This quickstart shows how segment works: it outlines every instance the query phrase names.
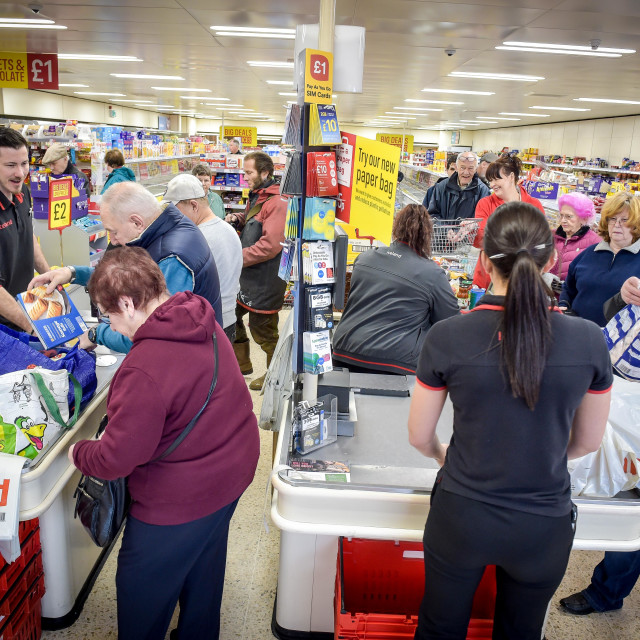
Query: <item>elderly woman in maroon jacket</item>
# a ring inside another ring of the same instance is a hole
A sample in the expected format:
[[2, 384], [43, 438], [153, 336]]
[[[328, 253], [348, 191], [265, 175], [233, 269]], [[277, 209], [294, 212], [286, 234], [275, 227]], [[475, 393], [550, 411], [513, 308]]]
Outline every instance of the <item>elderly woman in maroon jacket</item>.
[[[120, 247], [106, 253], [92, 275], [88, 291], [101, 312], [109, 316], [113, 328], [133, 340], [133, 346], [113, 378], [107, 400], [108, 425], [100, 441], [80, 441], [69, 450], [70, 457], [81, 472], [106, 479], [127, 477], [132, 503], [121, 546], [116, 577], [119, 640], [163, 640], [178, 600], [180, 604], [179, 628], [171, 634], [181, 640], [197, 638], [218, 638], [220, 609], [224, 579], [229, 522], [240, 496], [252, 481], [259, 456], [259, 437], [250, 395], [230, 345], [208, 301], [188, 291], [169, 296], [163, 273], [142, 248]], [[217, 343], [217, 385], [194, 428], [170, 455], [157, 461], [205, 404], [215, 372], [213, 332]]]
[[593, 203], [586, 195], [578, 193], [571, 193], [560, 196], [558, 201], [559, 209], [558, 217], [560, 224], [553, 235], [557, 254], [557, 261], [550, 271], [551, 274], [556, 275], [562, 282], [566, 279], [571, 261], [582, 251], [592, 245], [599, 243], [602, 239], [589, 226], [595, 217], [595, 211]]

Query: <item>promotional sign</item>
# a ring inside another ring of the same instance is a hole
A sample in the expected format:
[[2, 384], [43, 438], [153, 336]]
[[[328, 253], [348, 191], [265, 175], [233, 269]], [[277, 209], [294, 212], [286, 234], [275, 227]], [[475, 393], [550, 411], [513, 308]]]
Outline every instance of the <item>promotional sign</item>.
[[340, 131], [335, 106], [331, 105], [319, 106], [313, 103], [310, 108], [309, 143], [310, 146], [322, 146], [340, 144], [341, 140]]
[[308, 103], [323, 104], [331, 104], [332, 100], [333, 74], [333, 53], [308, 48], [302, 51], [300, 55], [304, 57], [305, 62], [304, 67], [304, 102]]
[[52, 54], [12, 52], [0, 52], [0, 87], [30, 89], [58, 89], [58, 54]]
[[400, 156], [400, 149], [380, 142], [341, 132], [343, 144], [337, 148], [339, 195], [336, 217], [356, 228], [360, 237], [368, 236], [390, 245]]
[[257, 146], [257, 127], [248, 127], [221, 126], [220, 131], [220, 137], [225, 140], [235, 138], [239, 139], [242, 143], [242, 146], [254, 147]]
[[[376, 133], [376, 140], [383, 143], [401, 148], [403, 144], [403, 136], [399, 134]], [[404, 146], [403, 151], [410, 154], [413, 153], [414, 147], [414, 135], [404, 135]]]
[[72, 178], [62, 178], [57, 180], [51, 179], [49, 183], [49, 204], [48, 227], [51, 230], [60, 230], [71, 225]]

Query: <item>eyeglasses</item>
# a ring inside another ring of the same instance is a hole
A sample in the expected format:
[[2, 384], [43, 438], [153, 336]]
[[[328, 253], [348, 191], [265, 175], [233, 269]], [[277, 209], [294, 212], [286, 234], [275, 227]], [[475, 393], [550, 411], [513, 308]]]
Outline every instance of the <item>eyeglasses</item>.
[[612, 226], [615, 227], [618, 223], [622, 228], [622, 226], [626, 226], [628, 222], [628, 218], [620, 218], [622, 217], [617, 218], [613, 217], [614, 218], [610, 218], [607, 222], [608, 226]]
[[107, 324], [110, 324], [110, 314], [107, 312], [102, 311], [98, 305], [97, 308], [97, 314], [98, 320]]
[[559, 214], [558, 216], [558, 220], [561, 221], [571, 221], [575, 219], [576, 215], [577, 214]]
[[468, 161], [476, 161], [476, 157], [474, 156], [460, 156], [456, 159], [459, 161], [459, 160]]

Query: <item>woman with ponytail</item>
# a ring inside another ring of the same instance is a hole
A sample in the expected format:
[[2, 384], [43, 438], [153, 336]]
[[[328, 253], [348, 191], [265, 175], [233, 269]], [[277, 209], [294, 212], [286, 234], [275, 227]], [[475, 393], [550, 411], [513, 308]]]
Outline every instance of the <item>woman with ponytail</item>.
[[[410, 444], [442, 466], [435, 480], [424, 537], [425, 591], [415, 639], [465, 639], [474, 593], [487, 565], [497, 566], [497, 592], [493, 640], [540, 640], [548, 603], [564, 575], [573, 540], [575, 520], [566, 461], [598, 449], [608, 416], [612, 375], [608, 349], [597, 325], [579, 318], [561, 315], [540, 275], [555, 263], [553, 237], [543, 214], [529, 203], [513, 202], [500, 206], [487, 221], [481, 260], [493, 283], [493, 295], [485, 295], [471, 313], [437, 323], [428, 334], [419, 360], [409, 419]], [[448, 447], [440, 443], [435, 429], [448, 393], [454, 408], [453, 436]]]
[[340, 322], [334, 333], [333, 357], [337, 365], [348, 367], [352, 371], [378, 371], [400, 374], [415, 374], [418, 357], [428, 331], [434, 323], [458, 313], [458, 305], [443, 269], [430, 259], [433, 224], [425, 206], [412, 204], [399, 211], [393, 223], [391, 245], [370, 250], [359, 256], [354, 264], [348, 301]]

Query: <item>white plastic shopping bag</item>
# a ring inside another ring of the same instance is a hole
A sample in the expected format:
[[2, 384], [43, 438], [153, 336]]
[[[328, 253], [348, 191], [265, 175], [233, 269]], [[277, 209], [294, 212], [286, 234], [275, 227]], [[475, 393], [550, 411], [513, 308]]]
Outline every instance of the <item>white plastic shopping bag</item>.
[[640, 479], [638, 463], [634, 449], [607, 423], [601, 446], [597, 451], [569, 463], [572, 496], [577, 496], [581, 495], [589, 497], [613, 497], [621, 491], [625, 491], [634, 488]]
[[0, 553], [7, 563], [12, 562], [20, 556], [20, 546], [18, 534], [19, 526], [19, 504], [21, 471], [27, 458], [0, 453]]

